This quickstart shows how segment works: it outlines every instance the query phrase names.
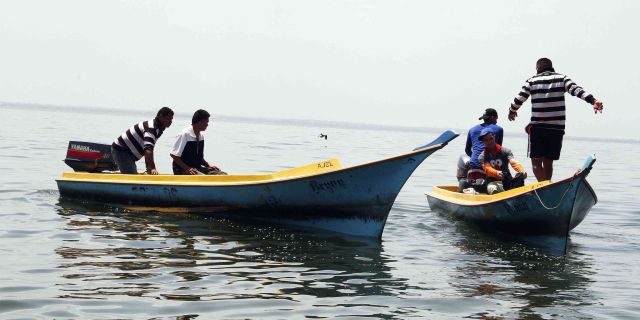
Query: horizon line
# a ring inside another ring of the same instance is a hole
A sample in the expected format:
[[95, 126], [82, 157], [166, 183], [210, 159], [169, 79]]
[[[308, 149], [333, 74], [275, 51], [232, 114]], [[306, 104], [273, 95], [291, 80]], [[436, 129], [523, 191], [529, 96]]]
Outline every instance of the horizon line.
[[[224, 121], [246, 123], [258, 123], [272, 125], [303, 126], [314, 126], [325, 125], [329, 127], [343, 129], [370, 130], [400, 131], [407, 132], [441, 132], [444, 130], [454, 130], [458, 132], [468, 132], [459, 128], [448, 128], [422, 127], [395, 125], [329, 120], [313, 120], [294, 118], [278, 118], [217, 114], [215, 119]], [[124, 108], [110, 107], [81, 106], [59, 105], [55, 104], [39, 103], [16, 102], [0, 101], [0, 108], [18, 109], [25, 108], [33, 110], [55, 111], [50, 108], [58, 108], [68, 112], [87, 113], [105, 113], [112, 114], [112, 112], [126, 110], [130, 113], [143, 115], [147, 114], [147, 111], [133, 110], [129, 110]], [[630, 143], [640, 143], [640, 139], [622, 138], [603, 138], [567, 135], [565, 137], [571, 140], [586, 140]], [[180, 112], [174, 113], [181, 117], [190, 117], [190, 115]], [[525, 136], [525, 134], [515, 134], [518, 136]]]

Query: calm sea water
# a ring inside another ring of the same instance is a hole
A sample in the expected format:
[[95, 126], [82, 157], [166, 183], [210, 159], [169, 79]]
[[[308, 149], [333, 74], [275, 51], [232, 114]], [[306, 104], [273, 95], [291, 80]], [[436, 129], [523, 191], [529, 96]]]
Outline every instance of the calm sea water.
[[[582, 224], [572, 231], [569, 253], [565, 256], [555, 256], [479, 233], [465, 225], [430, 212], [425, 195], [433, 185], [454, 183], [455, 162], [465, 146], [461, 136], [426, 160], [403, 188], [391, 212], [381, 241], [368, 241], [332, 235], [299, 234], [283, 228], [258, 226], [237, 221], [204, 219], [189, 215], [162, 215], [133, 213], [101, 206], [60, 199], [54, 179], [69, 169], [62, 163], [69, 139], [108, 143], [130, 125], [153, 115], [81, 112], [69, 109], [21, 109], [4, 105], [0, 129], [0, 217], [0, 319], [44, 318], [196, 319], [406, 318], [452, 319], [466, 318], [545, 319], [640, 319], [640, 174], [636, 167], [640, 148], [638, 143], [573, 140], [566, 138], [562, 159], [556, 165], [555, 178], [571, 175], [591, 152], [599, 156], [589, 179], [600, 199]], [[268, 124], [213, 119], [207, 133], [206, 158], [230, 173], [270, 172], [335, 157], [347, 166], [402, 153], [436, 138], [439, 130], [419, 132]], [[161, 172], [170, 173], [169, 149], [175, 135], [190, 122], [186, 117], [178, 117], [159, 141], [155, 157]], [[525, 137], [506, 134], [505, 140], [530, 173]], [[329, 140], [318, 139], [320, 133], [328, 134]]]

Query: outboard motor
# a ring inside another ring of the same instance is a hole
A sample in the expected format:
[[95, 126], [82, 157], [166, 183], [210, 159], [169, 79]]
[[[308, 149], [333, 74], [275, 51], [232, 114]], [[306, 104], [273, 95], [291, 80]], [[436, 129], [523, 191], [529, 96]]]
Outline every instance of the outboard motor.
[[457, 165], [457, 169], [456, 176], [458, 180], [459, 188], [458, 192], [469, 193], [486, 193], [486, 186], [487, 184], [486, 177], [482, 169], [473, 169], [469, 173], [469, 167], [470, 157], [464, 154], [459, 157]]
[[465, 154], [462, 154], [458, 159], [456, 175], [458, 182], [462, 179], [466, 179], [468, 170], [468, 166], [470, 159], [470, 157]]
[[74, 141], [70, 141], [68, 147], [67, 153], [64, 162], [71, 167], [74, 171], [98, 173], [104, 171], [115, 171], [119, 169], [112, 158], [111, 151], [111, 145], [95, 143]]

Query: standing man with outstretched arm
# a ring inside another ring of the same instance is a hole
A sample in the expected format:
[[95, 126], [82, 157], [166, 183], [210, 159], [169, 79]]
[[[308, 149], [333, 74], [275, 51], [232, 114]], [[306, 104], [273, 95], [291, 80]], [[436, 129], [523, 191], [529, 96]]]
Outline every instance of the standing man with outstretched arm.
[[520, 92], [515, 98], [509, 110], [508, 120], [514, 121], [517, 116], [517, 111], [527, 99], [531, 96], [532, 109], [531, 120], [527, 128], [529, 135], [529, 146], [528, 155], [531, 159], [534, 173], [538, 181], [550, 180], [553, 173], [553, 161], [559, 159], [565, 127], [566, 112], [564, 94], [567, 92], [593, 105], [594, 113], [603, 112], [603, 103], [587, 92], [565, 75], [556, 73], [549, 58], [540, 58], [536, 64], [537, 74], [525, 81]]
[[154, 147], [157, 140], [162, 134], [164, 130], [171, 125], [174, 113], [169, 107], [163, 107], [157, 113], [155, 119], [139, 122], [130, 128], [113, 141], [111, 150], [112, 156], [122, 174], [138, 174], [135, 162], [145, 157], [146, 170], [147, 174], [158, 175], [154, 160]]

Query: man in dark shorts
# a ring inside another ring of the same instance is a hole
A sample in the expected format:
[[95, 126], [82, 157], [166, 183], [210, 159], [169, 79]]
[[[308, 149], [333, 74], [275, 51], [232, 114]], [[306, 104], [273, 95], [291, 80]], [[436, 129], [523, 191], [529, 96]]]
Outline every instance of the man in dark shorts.
[[561, 151], [564, 133], [563, 130], [552, 129], [544, 128], [545, 127], [529, 126], [529, 144], [528, 153], [530, 158], [535, 159], [549, 159], [554, 161], [559, 159]]
[[565, 75], [556, 73], [549, 58], [540, 58], [536, 64], [537, 74], [525, 81], [520, 92], [514, 99], [509, 110], [508, 120], [514, 121], [517, 116], [517, 111], [531, 95], [532, 111], [531, 120], [525, 129], [529, 135], [529, 150], [528, 155], [531, 159], [533, 171], [538, 181], [550, 180], [553, 173], [553, 161], [559, 159], [565, 127], [565, 103], [564, 94], [568, 93], [581, 99], [591, 104], [596, 114], [603, 111], [603, 103], [587, 92]]

